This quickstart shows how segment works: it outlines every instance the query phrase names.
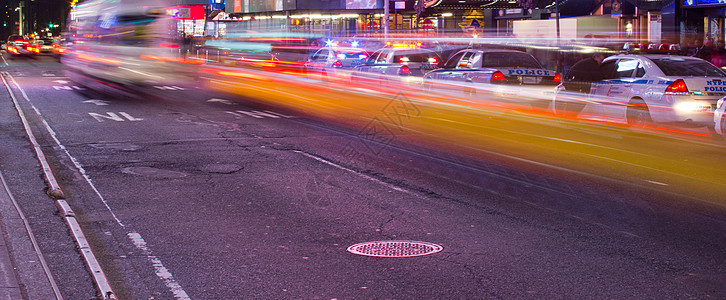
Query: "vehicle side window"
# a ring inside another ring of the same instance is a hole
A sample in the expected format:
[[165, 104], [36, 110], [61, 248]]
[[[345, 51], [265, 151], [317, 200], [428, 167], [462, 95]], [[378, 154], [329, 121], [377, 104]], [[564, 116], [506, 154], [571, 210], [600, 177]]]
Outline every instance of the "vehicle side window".
[[456, 54], [450, 58], [449, 59], [444, 66], [444, 68], [455, 68], [462, 56], [468, 52], [463, 51]]
[[639, 63], [637, 68], [635, 77], [639, 78], [645, 76], [646, 72], [646, 71], [642, 63]]
[[637, 60], [629, 59], [622, 59], [617, 63], [617, 67], [616, 71], [618, 79], [619, 78], [632, 78], [635, 70], [636, 69], [638, 65], [638, 61]]
[[469, 68], [476, 68], [481, 67], [482, 55], [483, 57], [482, 53], [478, 52], [475, 52], [474, 55], [469, 58], [468, 64]]
[[382, 51], [378, 58], [376, 60], [376, 64], [385, 64], [389, 55], [390, 51]]
[[372, 64], [376, 61], [378, 56], [380, 55], [382, 51], [380, 50], [375, 52], [369, 56], [366, 62], [366, 64]]
[[328, 50], [326, 49], [321, 49], [314, 54], [311, 59], [313, 61], [327, 60], [328, 54]]
[[464, 55], [458, 64], [456, 68], [458, 69], [467, 68], [471, 68], [472, 66], [470, 63], [472, 57], [474, 53], [474, 52], [469, 51]]

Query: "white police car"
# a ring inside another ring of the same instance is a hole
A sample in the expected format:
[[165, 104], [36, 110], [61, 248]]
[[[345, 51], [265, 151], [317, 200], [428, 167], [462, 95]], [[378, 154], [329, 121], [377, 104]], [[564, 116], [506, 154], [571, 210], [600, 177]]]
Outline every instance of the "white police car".
[[705, 60], [693, 57], [653, 54], [655, 55], [619, 55], [606, 58], [601, 66], [603, 79], [589, 84], [589, 91], [585, 90], [581, 93], [567, 91], [566, 83], [558, 87], [555, 94], [553, 107], [556, 113], [566, 113], [583, 114], [626, 121], [630, 124], [649, 124], [653, 122], [675, 123], [714, 127], [714, 112], [717, 100], [726, 96], [726, 73]]
[[531, 55], [525, 52], [505, 49], [466, 49], [456, 53], [449, 58], [442, 68], [426, 73], [424, 77], [424, 85], [427, 89], [439, 91], [444, 90], [463, 91], [471, 95], [486, 93], [496, 96], [498, 100], [517, 103], [530, 104], [534, 107], [544, 107], [548, 105], [555, 87], [561, 82], [561, 76], [553, 70], [547, 70]]

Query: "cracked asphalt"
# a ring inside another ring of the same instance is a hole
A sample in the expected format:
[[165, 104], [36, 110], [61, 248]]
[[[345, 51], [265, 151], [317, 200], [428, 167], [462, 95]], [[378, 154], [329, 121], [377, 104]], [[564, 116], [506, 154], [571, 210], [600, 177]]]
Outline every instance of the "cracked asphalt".
[[[297, 113], [209, 92], [194, 85], [184, 85], [184, 90], [150, 90], [140, 99], [81, 90], [58, 89], [53, 86], [77, 86], [62, 76], [61, 66], [48, 59], [26, 64], [22, 61], [12, 62], [12, 74], [72, 157], [67, 156], [45, 133], [39, 136], [72, 206], [119, 299], [171, 299], [183, 294], [193, 299], [436, 299], [503, 298], [509, 299], [594, 298], [725, 298], [726, 294], [725, 213], [700, 207], [664, 204], [663, 196], [581, 177], [567, 180], [498, 165], [494, 162], [472, 160], [435, 150], [387, 140], [373, 152], [355, 148], [362, 157], [350, 157], [349, 147], [355, 147], [361, 129], [347, 128], [308, 118]], [[354, 255], [345, 251], [351, 244], [381, 240], [413, 240], [443, 245], [443, 252], [414, 258], [379, 258]], [[273, 111], [290, 117], [255, 118], [236, 111]], [[91, 298], [87, 291], [64, 290], [69, 298]], [[15, 182], [15, 188], [31, 189], [43, 187]], [[107, 100], [108, 105], [88, 104], [89, 99]], [[33, 113], [33, 123], [41, 132], [41, 120]], [[235, 100], [229, 104], [207, 100], [216, 98]], [[57, 217], [30, 212], [35, 219]], [[40, 72], [56, 72], [57, 77], [43, 77]], [[45, 224], [37, 223], [34, 232], [43, 232]], [[39, 234], [46, 244], [51, 236]]]

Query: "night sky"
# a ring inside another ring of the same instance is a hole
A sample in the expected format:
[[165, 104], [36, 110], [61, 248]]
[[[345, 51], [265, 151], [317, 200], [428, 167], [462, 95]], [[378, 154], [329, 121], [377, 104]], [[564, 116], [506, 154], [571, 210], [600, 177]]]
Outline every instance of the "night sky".
[[[60, 24], [61, 26], [54, 28], [52, 32], [54, 36], [59, 35], [63, 28], [70, 6], [70, 0], [24, 0], [26, 6], [23, 10], [26, 20], [26, 30], [34, 31], [40, 34], [42, 29], [47, 28], [49, 24]], [[17, 33], [17, 24], [19, 16], [19, 12], [14, 10], [19, 6], [20, 0], [2, 0], [0, 6], [2, 13], [0, 16], [0, 39], [4, 41], [7, 39], [8, 35]]]

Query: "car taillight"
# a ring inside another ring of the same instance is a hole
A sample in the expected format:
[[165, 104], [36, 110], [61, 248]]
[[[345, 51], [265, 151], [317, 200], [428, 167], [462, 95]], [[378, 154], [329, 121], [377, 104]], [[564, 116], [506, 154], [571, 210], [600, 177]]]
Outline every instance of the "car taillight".
[[399, 74], [402, 75], [410, 75], [411, 73], [409, 67], [404, 65], [403, 67], [402, 65], [399, 71]]
[[553, 79], [554, 84], [555, 83], [559, 83], [561, 82], [561, 78], [560, 74], [556, 74]]
[[428, 62], [431, 64], [437, 64], [438, 62], [437, 58], [433, 57], [429, 57], [431, 58], [428, 58]]
[[678, 79], [669, 84], [665, 91], [665, 94], [688, 94], [689, 92], [685, 82], [682, 79]]
[[333, 63], [333, 67], [342, 67], [342, 61], [338, 60]]
[[491, 82], [502, 82], [506, 80], [504, 76], [500, 71], [497, 71], [493, 73], [491, 78]]

